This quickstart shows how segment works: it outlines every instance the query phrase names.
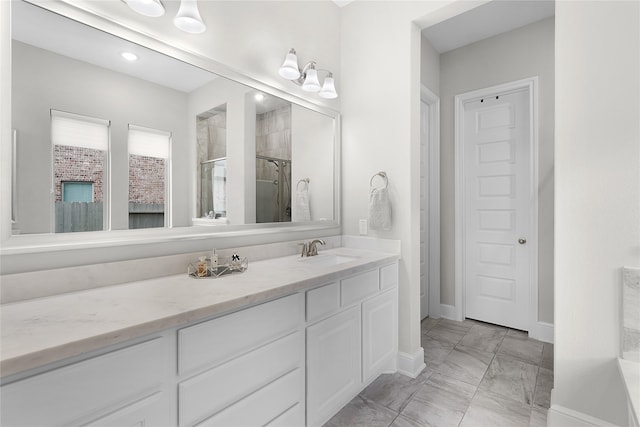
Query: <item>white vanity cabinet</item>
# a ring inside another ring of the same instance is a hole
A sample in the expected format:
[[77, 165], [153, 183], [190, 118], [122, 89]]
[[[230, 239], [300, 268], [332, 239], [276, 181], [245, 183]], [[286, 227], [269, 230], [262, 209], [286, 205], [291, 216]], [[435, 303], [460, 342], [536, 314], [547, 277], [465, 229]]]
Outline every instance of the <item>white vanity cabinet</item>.
[[397, 355], [397, 262], [343, 278], [310, 290], [303, 289], [279, 298], [184, 326], [180, 325], [82, 356], [78, 355], [66, 362], [59, 361], [49, 370], [43, 367], [4, 378], [0, 391], [0, 425], [14, 427], [56, 425], [80, 426], [219, 426], [224, 427], [243, 426], [296, 427], [322, 425], [382, 372], [395, 370]]
[[339, 282], [329, 284], [306, 293], [307, 311], [306, 346], [307, 374], [307, 427], [321, 426], [381, 373], [387, 371], [395, 371], [397, 358], [397, 262], [396, 263], [343, 279]]
[[175, 412], [167, 379], [171, 374], [171, 342], [169, 336], [161, 336], [142, 343], [95, 357], [2, 386], [0, 425], [7, 426], [86, 425], [95, 426], [123, 426], [166, 425], [168, 420], [175, 419]]
[[[178, 366], [181, 379], [178, 385], [178, 400], [179, 426], [219, 426], [224, 427], [258, 425], [263, 426], [276, 419], [295, 406], [304, 407], [304, 335], [303, 326], [304, 302], [299, 293], [205, 322], [178, 330]], [[291, 426], [304, 425], [304, 416], [299, 416], [297, 420], [292, 415]]]

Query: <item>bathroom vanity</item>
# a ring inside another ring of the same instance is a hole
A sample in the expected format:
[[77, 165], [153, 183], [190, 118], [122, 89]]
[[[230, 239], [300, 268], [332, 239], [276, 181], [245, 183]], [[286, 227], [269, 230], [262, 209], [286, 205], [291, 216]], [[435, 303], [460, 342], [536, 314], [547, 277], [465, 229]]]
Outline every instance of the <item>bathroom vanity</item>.
[[232, 426], [320, 426], [379, 375], [396, 370], [398, 257], [394, 254], [339, 247], [308, 259], [292, 256], [254, 262], [245, 273], [218, 279], [200, 280], [179, 275], [106, 287], [3, 305], [2, 313], [3, 335], [1, 405], [2, 425], [62, 425], [121, 426], [125, 425]]

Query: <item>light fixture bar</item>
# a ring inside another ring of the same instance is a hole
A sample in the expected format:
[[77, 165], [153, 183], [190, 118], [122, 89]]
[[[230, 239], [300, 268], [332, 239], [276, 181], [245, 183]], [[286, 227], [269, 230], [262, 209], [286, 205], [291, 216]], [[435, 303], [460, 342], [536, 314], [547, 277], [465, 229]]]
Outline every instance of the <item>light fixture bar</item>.
[[[309, 92], [316, 92], [321, 98], [332, 99], [339, 97], [335, 88], [335, 81], [330, 70], [316, 69], [316, 61], [310, 61], [300, 70], [298, 67], [297, 55], [295, 49], [291, 48], [287, 54], [283, 63], [278, 71], [280, 76], [302, 87], [303, 90]], [[328, 73], [322, 85], [321, 86], [318, 75], [318, 71], [323, 71]]]

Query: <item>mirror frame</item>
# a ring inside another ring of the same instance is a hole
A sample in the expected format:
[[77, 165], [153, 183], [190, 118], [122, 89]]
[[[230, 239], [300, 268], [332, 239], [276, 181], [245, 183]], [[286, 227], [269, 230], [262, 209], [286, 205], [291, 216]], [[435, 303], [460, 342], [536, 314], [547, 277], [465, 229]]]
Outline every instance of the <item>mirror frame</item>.
[[[12, 213], [12, 187], [11, 62], [11, 2], [0, 2], [0, 73], [0, 85], [4, 95], [0, 101], [0, 208], [0, 257], [4, 260], [17, 256], [60, 251], [108, 248], [115, 248], [127, 245], [163, 244], [188, 241], [229, 242], [230, 237], [234, 243], [256, 244], [290, 240], [295, 236], [316, 234], [333, 235], [341, 233], [340, 183], [341, 117], [338, 111], [311, 102], [263, 83], [202, 55], [182, 48], [173, 47], [164, 40], [147, 35], [136, 29], [111, 19], [100, 16], [82, 5], [59, 2], [42, 2], [22, 0], [47, 10], [132, 42], [237, 82], [325, 115], [334, 119], [334, 171], [333, 176], [334, 220], [297, 223], [270, 223], [229, 226], [200, 226], [131, 230], [111, 230], [87, 232], [13, 235], [11, 231]], [[156, 255], [142, 252], [135, 257], [140, 258]], [[93, 257], [100, 262], [100, 255]], [[85, 261], [70, 265], [86, 264]], [[186, 252], [178, 249], [174, 253]]]

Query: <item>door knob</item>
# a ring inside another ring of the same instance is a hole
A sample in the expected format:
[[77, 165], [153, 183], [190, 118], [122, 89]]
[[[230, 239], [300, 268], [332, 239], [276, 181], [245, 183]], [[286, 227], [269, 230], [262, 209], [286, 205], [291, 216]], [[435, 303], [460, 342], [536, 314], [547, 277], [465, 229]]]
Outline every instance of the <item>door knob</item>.
[[518, 241], [519, 244], [524, 244], [526, 243], [526, 239], [524, 238], [519, 238]]

